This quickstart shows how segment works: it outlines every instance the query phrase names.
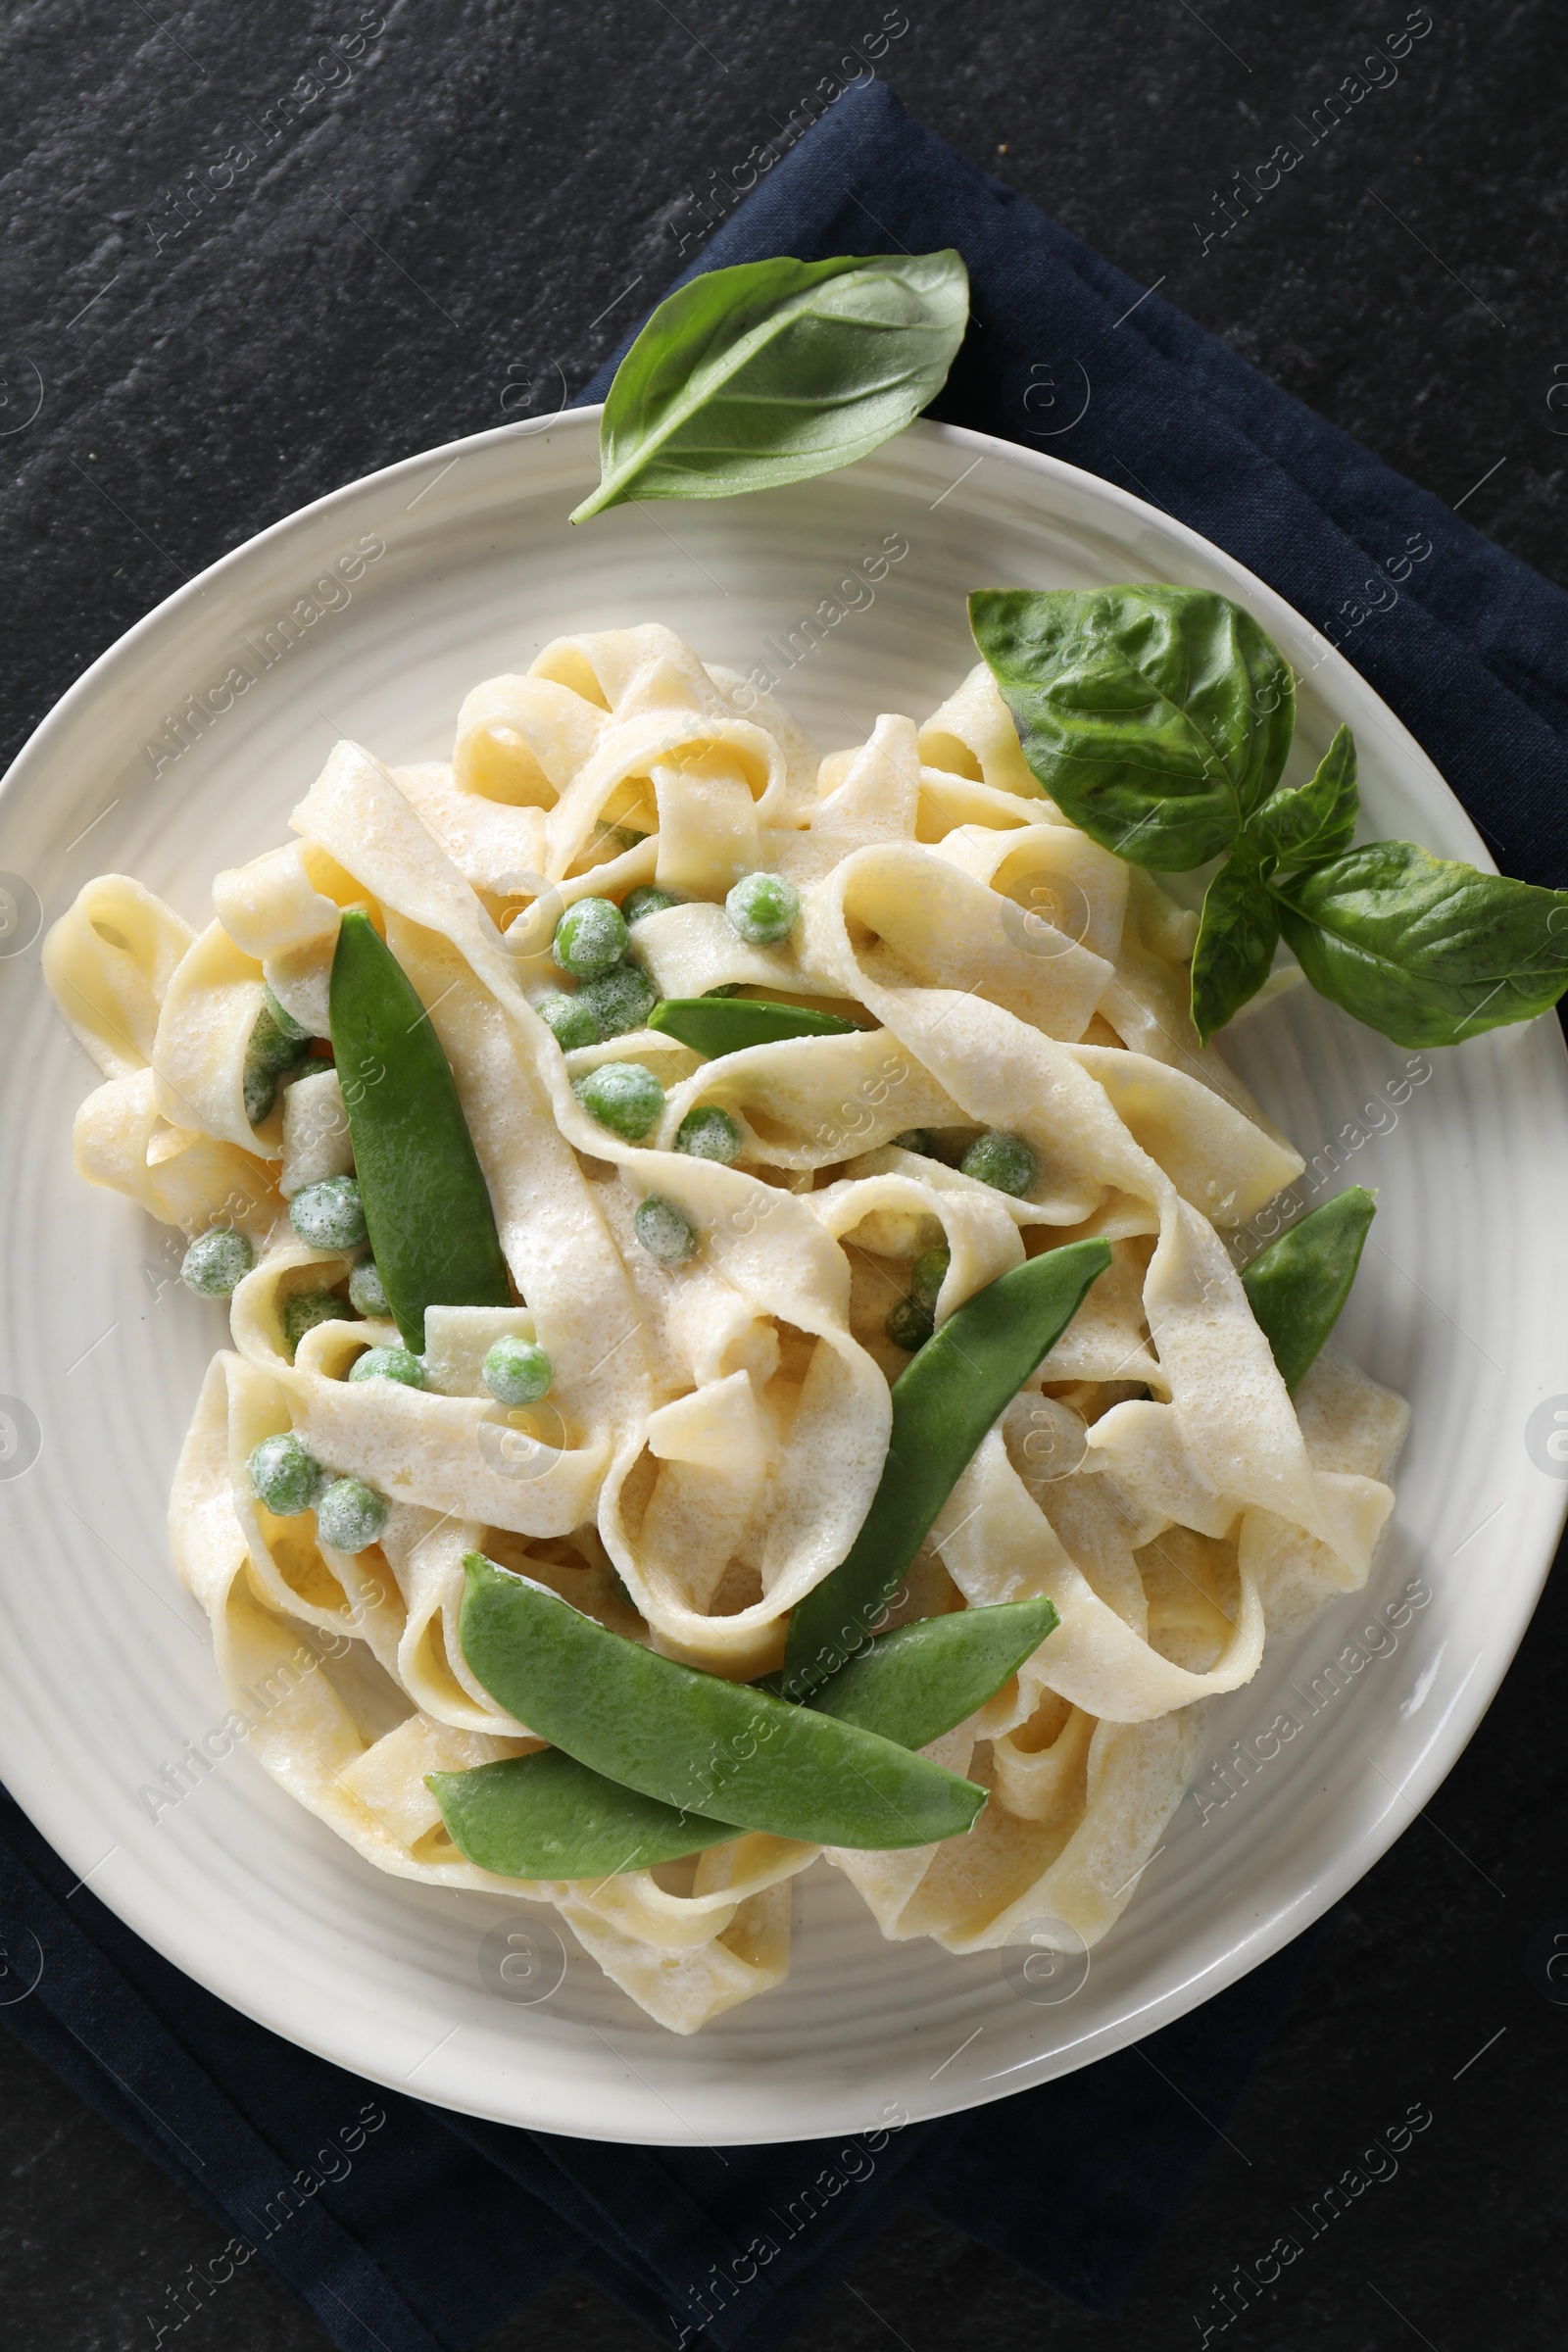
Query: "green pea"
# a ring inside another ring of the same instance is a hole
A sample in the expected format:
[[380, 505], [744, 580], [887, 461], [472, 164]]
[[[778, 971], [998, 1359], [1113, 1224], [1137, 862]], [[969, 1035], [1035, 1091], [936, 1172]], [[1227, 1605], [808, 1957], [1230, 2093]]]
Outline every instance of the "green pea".
[[515, 1335], [503, 1335], [489, 1348], [481, 1365], [481, 1379], [493, 1397], [508, 1408], [526, 1405], [546, 1396], [553, 1383], [553, 1369], [549, 1355], [542, 1348]]
[[592, 979], [623, 959], [627, 945], [627, 928], [619, 908], [609, 899], [590, 897], [579, 900], [564, 913], [554, 933], [553, 957], [560, 967], [579, 979]]
[[242, 1098], [246, 1118], [253, 1128], [259, 1128], [270, 1114], [275, 1101], [277, 1084], [275, 1076], [262, 1064], [247, 1057], [242, 1070]]
[[513, 1298], [488, 1189], [441, 1042], [414, 987], [362, 909], [351, 909], [343, 915], [332, 967], [330, 1001], [333, 1038], [371, 1250], [404, 1343], [416, 1353], [424, 1348], [424, 1310], [428, 1304], [506, 1306]]
[[280, 1311], [280, 1321], [286, 1347], [291, 1356], [295, 1353], [302, 1339], [311, 1330], [327, 1321], [352, 1319], [343, 1300], [330, 1291], [296, 1292], [283, 1301]]
[[204, 1297], [227, 1297], [254, 1265], [254, 1249], [247, 1235], [232, 1229], [214, 1227], [195, 1238], [186, 1249], [181, 1264], [181, 1279], [190, 1290]]
[[428, 1389], [428, 1380], [424, 1365], [419, 1357], [404, 1347], [372, 1347], [362, 1353], [351, 1368], [348, 1379], [352, 1382], [385, 1379], [413, 1389], [423, 1390]]
[[264, 1010], [281, 1036], [298, 1047], [309, 1044], [313, 1033], [287, 1011], [275, 995], [270, 984], [264, 983]]
[[279, 1075], [295, 1067], [300, 1061], [309, 1039], [297, 1023], [287, 1016], [264, 987], [264, 1004], [253, 1025], [247, 1052], [275, 1074]]
[[935, 1328], [934, 1307], [950, 1263], [950, 1252], [944, 1245], [922, 1252], [912, 1262], [910, 1295], [897, 1303], [889, 1313], [884, 1324], [885, 1335], [899, 1347], [911, 1354], [917, 1352], [932, 1336]]
[[253, 1024], [247, 1052], [275, 1075], [293, 1068], [301, 1058], [302, 1040], [297, 1033], [297, 1024], [290, 1023], [285, 1028], [265, 1002]]
[[935, 1324], [930, 1308], [910, 1296], [900, 1300], [888, 1313], [884, 1327], [886, 1335], [895, 1345], [912, 1354], [920, 1349], [933, 1335]]
[[384, 1286], [373, 1256], [368, 1256], [357, 1263], [351, 1272], [348, 1285], [350, 1301], [362, 1316], [376, 1319], [389, 1318], [391, 1311]]
[[675, 1266], [686, 1262], [697, 1253], [700, 1244], [696, 1227], [677, 1203], [659, 1196], [649, 1196], [639, 1205], [634, 1218], [634, 1229], [639, 1242], [649, 1254], [664, 1265]]
[[923, 1251], [916, 1256], [911, 1267], [910, 1296], [920, 1304], [934, 1308], [951, 1262], [951, 1253], [946, 1245], [940, 1245]]
[[647, 1023], [655, 1031], [671, 1034], [700, 1054], [711, 1058], [750, 1048], [801, 1038], [815, 1038], [856, 1034], [855, 1023], [809, 1008], [754, 1000], [734, 1001], [715, 991], [697, 999], [667, 999], [658, 1004]]
[[[731, 1825], [705, 1820], [623, 1787], [556, 1748], [459, 1773], [428, 1775], [449, 1832], [466, 1858], [501, 1875], [539, 1879], [601, 1878], [701, 1851], [734, 1834]], [[881, 1638], [811, 1695], [809, 1707], [908, 1749], [923, 1747], [985, 1703], [1039, 1646], [1058, 1623], [1055, 1608], [1044, 1597], [927, 1619]]]
[[628, 1142], [639, 1142], [655, 1127], [663, 1109], [664, 1092], [651, 1073], [636, 1063], [608, 1062], [572, 1081], [573, 1093], [591, 1116]]
[[726, 1111], [715, 1105], [699, 1105], [686, 1114], [677, 1131], [674, 1148], [681, 1152], [726, 1165], [732, 1163], [739, 1154], [743, 1143], [738, 1123]]
[[262, 1123], [272, 1109], [279, 1076], [298, 1065], [305, 1034], [276, 1004], [270, 992], [264, 990], [264, 1004], [254, 1022], [247, 1045], [242, 1080], [246, 1114], [253, 1127]]
[[344, 1553], [358, 1553], [376, 1542], [385, 1529], [390, 1507], [385, 1498], [357, 1477], [344, 1475], [327, 1487], [317, 1505], [317, 1528], [319, 1541]]
[[783, 876], [758, 871], [745, 876], [728, 892], [724, 904], [726, 917], [739, 938], [751, 945], [770, 945], [788, 938], [800, 914], [799, 893]]
[[1038, 1156], [1025, 1140], [1013, 1133], [992, 1130], [975, 1140], [964, 1152], [958, 1166], [962, 1173], [1013, 1197], [1022, 1198], [1033, 1188], [1039, 1173]]
[[510, 1713], [588, 1768], [663, 1804], [789, 1838], [866, 1850], [927, 1843], [968, 1829], [986, 1799], [983, 1790], [894, 1743], [810, 1709], [670, 1660], [606, 1629], [557, 1596], [470, 1552], [459, 1630], [465, 1656], [481, 1684]]
[[1325, 1344], [1348, 1297], [1376, 1206], [1375, 1195], [1363, 1187], [1353, 1187], [1339, 1195], [1284, 1233], [1252, 1260], [1240, 1277], [1257, 1322], [1266, 1337], [1287, 1389], [1294, 1392]]
[[893, 1423], [884, 1474], [848, 1557], [796, 1605], [788, 1633], [784, 1690], [801, 1698], [860, 1650], [983, 1437], [1069, 1324], [1092, 1284], [1112, 1261], [1108, 1243], [1097, 1239], [1066, 1245], [1015, 1267], [970, 1297], [914, 1356], [893, 1386]]
[[670, 894], [654, 886], [641, 886], [629, 892], [621, 904], [621, 913], [626, 925], [631, 926], [648, 917], [678, 906], [681, 902]]
[[595, 1018], [602, 1037], [609, 1039], [643, 1027], [658, 1001], [657, 992], [647, 974], [636, 964], [623, 961], [580, 988], [576, 1002], [587, 1004]]
[[293, 1196], [289, 1208], [290, 1222], [297, 1236], [310, 1246], [322, 1250], [352, 1249], [367, 1239], [367, 1222], [359, 1184], [355, 1177], [337, 1176], [304, 1187]]
[[717, 985], [704, 993], [701, 1002], [733, 999], [740, 996], [745, 984], [737, 982]]
[[264, 1439], [250, 1453], [247, 1468], [252, 1489], [270, 1513], [280, 1517], [294, 1516], [315, 1507], [326, 1484], [326, 1472], [293, 1433]]
[[550, 1029], [564, 1053], [602, 1042], [603, 1033], [593, 1007], [583, 992], [572, 994], [555, 992], [537, 1001], [532, 1008]]
[[891, 1139], [891, 1146], [926, 1156], [936, 1156], [930, 1130], [923, 1128], [911, 1128], [903, 1131]]

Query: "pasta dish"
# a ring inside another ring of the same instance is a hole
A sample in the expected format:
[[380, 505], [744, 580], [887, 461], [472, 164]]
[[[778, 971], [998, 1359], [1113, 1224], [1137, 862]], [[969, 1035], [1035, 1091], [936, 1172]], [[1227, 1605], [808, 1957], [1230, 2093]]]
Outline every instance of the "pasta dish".
[[775, 700], [654, 624], [559, 640], [463, 704], [451, 762], [394, 768], [344, 741], [291, 815], [292, 840], [219, 877], [202, 930], [125, 876], [92, 881], [48, 938], [45, 967], [61, 1012], [102, 1074], [75, 1120], [76, 1168], [189, 1237], [186, 1281], [229, 1312], [180, 1457], [170, 1508], [174, 1565], [206, 1612], [234, 1725], [271, 1777], [374, 1866], [436, 1886], [552, 1903], [604, 1972], [662, 2026], [687, 2034], [786, 1976], [792, 1879], [821, 1859], [852, 1882], [883, 1934], [972, 1954], [1048, 1918], [1091, 1945], [1113, 1927], [1194, 1775], [1204, 1703], [1253, 1676], [1266, 1642], [1369, 1576], [1407, 1417], [1402, 1401], [1317, 1345], [1296, 1373], [1238, 1261], [1303, 1160], [1188, 1017], [1195, 915], [1045, 799], [984, 662], [924, 722], [884, 714], [862, 746], [821, 757]]

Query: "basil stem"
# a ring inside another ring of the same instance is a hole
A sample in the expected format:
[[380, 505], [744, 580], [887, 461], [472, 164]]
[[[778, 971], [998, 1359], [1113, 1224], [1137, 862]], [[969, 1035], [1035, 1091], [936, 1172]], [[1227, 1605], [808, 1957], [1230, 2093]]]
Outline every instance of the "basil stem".
[[1355, 1186], [1339, 1195], [1280, 1236], [1250, 1262], [1240, 1277], [1256, 1320], [1267, 1339], [1287, 1389], [1294, 1393], [1325, 1344], [1348, 1297], [1377, 1203], [1373, 1192]]
[[664, 999], [649, 1018], [649, 1028], [670, 1034], [700, 1054], [714, 1058], [754, 1047], [787, 1040], [856, 1034], [856, 1023], [808, 1007], [758, 1001], [705, 997], [693, 999]]
[[1103, 1240], [1083, 1240], [1044, 1253], [1001, 1276], [967, 1299], [916, 1352], [893, 1386], [893, 1426], [882, 1477], [864, 1521], [846, 1559], [795, 1606], [789, 1632], [783, 1689], [790, 1697], [803, 1698], [863, 1647], [954, 1487], [991, 1426], [1067, 1327], [1093, 1283], [1111, 1261], [1110, 1248]]
[[611, 1632], [552, 1593], [469, 1552], [459, 1631], [465, 1656], [486, 1690], [533, 1732], [605, 1778], [682, 1812], [814, 1843], [878, 1850], [933, 1842], [967, 1830], [986, 1800], [984, 1790], [895, 1743], [760, 1690], [675, 1662]]
[[676, 290], [656, 309], [619, 366], [604, 409], [601, 426], [601, 483], [569, 517], [574, 523], [624, 500], [724, 497], [808, 478], [853, 463], [904, 429], [940, 391], [966, 329], [969, 279], [960, 254], [951, 249], [920, 256], [838, 257], [810, 264], [782, 256], [707, 272]]
[[1041, 784], [1071, 820], [1102, 846], [1140, 865], [1156, 870], [1186, 870], [1223, 854], [1280, 778], [1295, 727], [1294, 680], [1289, 665], [1250, 613], [1214, 592], [1150, 584], [1086, 591], [980, 590], [969, 597], [971, 632], [1016, 723], [1026, 761]]
[[[733, 1826], [679, 1811], [609, 1780], [556, 1748], [459, 1773], [427, 1775], [450, 1835], [467, 1859], [498, 1874], [539, 1880], [561, 1880], [612, 1875], [694, 1853], [742, 1833]], [[882, 1638], [811, 1696], [814, 1709], [909, 1749], [922, 1747], [983, 1705], [1055, 1628], [1058, 1615], [1049, 1599], [1041, 1597], [919, 1621]]]
[[415, 989], [362, 908], [344, 913], [331, 968], [329, 1001], [332, 1039], [354, 1152], [356, 1171], [370, 1247], [394, 1317], [409, 1349], [422, 1351], [426, 1305], [510, 1305], [513, 1298], [489, 1194], [442, 1046]]

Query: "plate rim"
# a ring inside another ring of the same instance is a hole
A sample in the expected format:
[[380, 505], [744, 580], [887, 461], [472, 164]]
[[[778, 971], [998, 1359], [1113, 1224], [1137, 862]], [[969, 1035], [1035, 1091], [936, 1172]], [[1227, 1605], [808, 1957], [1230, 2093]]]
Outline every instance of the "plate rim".
[[[1114, 2021], [1090, 2027], [1079, 2039], [917, 2104], [916, 2123], [970, 2112], [1115, 2054], [1199, 2007], [1286, 1947], [1355, 1886], [1402, 1835], [1453, 1768], [1490, 1709], [1535, 1613], [1568, 1515], [1568, 1483], [1555, 1510], [1555, 1532], [1527, 1579], [1514, 1572], [1512, 1616], [1481, 1656], [1397, 1792], [1413, 1810], [1401, 1819], [1392, 1801], [1337, 1847], [1307, 1885], [1189, 1977], [1153, 1992]], [[1288, 619], [1322, 646], [1320, 691], [1334, 709], [1359, 703], [1441, 793], [1469, 839], [1465, 854], [1481, 870], [1497, 871], [1484, 839], [1457, 795], [1412, 732], [1342, 652], [1285, 597], [1215, 542], [1138, 494], [1063, 458], [968, 427], [923, 417], [860, 463], [871, 465], [902, 440], [992, 457], [1151, 524], [1155, 532], [1230, 577], [1240, 600]], [[51, 759], [55, 739], [76, 724], [112, 671], [241, 566], [366, 491], [406, 484], [436, 463], [592, 426], [603, 413], [598, 405], [566, 406], [550, 416], [497, 426], [422, 449], [318, 494], [227, 550], [142, 614], [90, 662], [33, 726], [0, 779], [0, 823], [28, 784], [31, 769]], [[384, 2088], [445, 2110], [572, 2137], [646, 2146], [758, 2144], [721, 2129], [655, 2132], [609, 2116], [587, 2128], [568, 2117], [429, 2088], [416, 2089], [397, 2072], [308, 2029], [299, 2014], [269, 2004], [266, 1984], [233, 1983], [244, 1963], [226, 1972], [217, 1948], [206, 1967], [170, 1948], [178, 1925], [137, 1903], [133, 1880], [129, 1890], [97, 1898], [182, 1974], [281, 2038]], [[785, 2120], [766, 2144], [790, 2144], [848, 2127], [820, 2118]], [[14, 1780], [7, 1786], [31, 1823], [74, 1870], [83, 1864], [66, 1837], [57, 1840]], [[1568, 1043], [1554, 1020], [1553, 1055], [1568, 1098]]]

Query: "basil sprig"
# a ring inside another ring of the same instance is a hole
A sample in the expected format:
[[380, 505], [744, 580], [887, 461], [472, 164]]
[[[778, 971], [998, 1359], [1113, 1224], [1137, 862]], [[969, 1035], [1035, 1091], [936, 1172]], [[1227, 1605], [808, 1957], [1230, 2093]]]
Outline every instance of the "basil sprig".
[[1292, 789], [1278, 789], [1258, 811], [1252, 828], [1264, 852], [1284, 865], [1308, 864], [1332, 858], [1351, 846], [1358, 814], [1357, 767], [1354, 742], [1348, 726], [1339, 726], [1326, 754], [1309, 782]]
[[1402, 841], [1351, 846], [1358, 814], [1355, 752], [1349, 729], [1342, 725], [1310, 780], [1287, 789], [1280, 784], [1295, 726], [1294, 681], [1288, 663], [1250, 615], [1215, 592], [1150, 584], [1086, 591], [979, 591], [968, 600], [973, 635], [1013, 716], [1030, 769], [1071, 821], [1115, 854], [1152, 870], [1183, 870], [1222, 858], [1206, 889], [1192, 967], [1192, 1018], [1203, 1043], [1264, 985], [1281, 935], [1315, 988], [1361, 1021], [1408, 1048], [1444, 1046], [1546, 1011], [1568, 988], [1568, 895], [1487, 873]]
[[601, 421], [601, 483], [571, 515], [573, 523], [623, 501], [724, 497], [817, 476], [865, 456], [907, 425], [941, 389], [966, 329], [968, 273], [956, 250], [917, 256], [838, 257], [810, 264], [782, 256], [710, 271], [678, 289], [655, 310], [616, 370]]
[[1203, 1043], [1260, 989], [1269, 974], [1281, 930], [1279, 911], [1264, 879], [1264, 858], [1254, 836], [1245, 829], [1206, 890], [1191, 967], [1191, 1015]]
[[1256, 809], [1235, 839], [1224, 861], [1206, 889], [1193, 959], [1191, 986], [1192, 1018], [1204, 1044], [1259, 990], [1268, 976], [1286, 916], [1277, 897], [1282, 869], [1316, 866], [1350, 845], [1358, 814], [1355, 748], [1349, 729], [1341, 725], [1312, 778], [1300, 787], [1276, 789]]

